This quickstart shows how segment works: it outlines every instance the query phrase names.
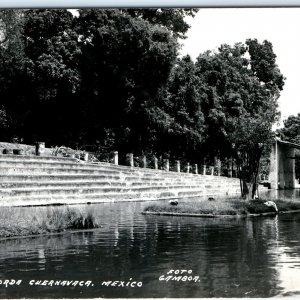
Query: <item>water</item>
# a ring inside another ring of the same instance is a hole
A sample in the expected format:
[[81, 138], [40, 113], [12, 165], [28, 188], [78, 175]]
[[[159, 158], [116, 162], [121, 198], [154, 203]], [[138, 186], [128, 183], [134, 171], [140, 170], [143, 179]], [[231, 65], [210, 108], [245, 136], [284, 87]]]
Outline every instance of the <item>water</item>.
[[[34, 238], [4, 240], [0, 242], [0, 298], [19, 298], [23, 297], [40, 298], [81, 298], [104, 297], [108, 298], [149, 297], [253, 297], [300, 296], [300, 214], [282, 215], [278, 217], [267, 217], [248, 219], [207, 219], [180, 217], [146, 216], [139, 214], [147, 203], [119, 203], [92, 205], [95, 212], [101, 215], [101, 228], [94, 231]], [[191, 270], [191, 277], [199, 276], [198, 281], [159, 281], [160, 276], [165, 275], [171, 270]], [[38, 281], [73, 281], [69, 286], [29, 285]], [[102, 286], [103, 281], [119, 281], [117, 285], [135, 282], [141, 282], [142, 287]], [[22, 280], [20, 285], [10, 285], [6, 287], [2, 284], [6, 279]], [[81, 284], [90, 286], [71, 286], [74, 281], [82, 281]]]

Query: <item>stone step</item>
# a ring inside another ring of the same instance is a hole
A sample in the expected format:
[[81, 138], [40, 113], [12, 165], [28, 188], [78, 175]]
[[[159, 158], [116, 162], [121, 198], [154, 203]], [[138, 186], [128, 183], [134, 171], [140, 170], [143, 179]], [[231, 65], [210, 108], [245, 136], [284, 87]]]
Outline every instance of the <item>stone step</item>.
[[[182, 182], [174, 180], [173, 182], [156, 181], [156, 182], [150, 181], [152, 182], [136, 181], [132, 182], [128, 181], [110, 181], [106, 180], [92, 181], [84, 180], [86, 181], [80, 181], [44, 181], [26, 182], [20, 181], [0, 182], [0, 189], [28, 188], [37, 188], [54, 187], [52, 188], [66, 187], [70, 188], [77, 187], [90, 187], [113, 186], [123, 186], [127, 187], [150, 186], [162, 186], [167, 187], [171, 184], [175, 185], [173, 184], [184, 186], [190, 186], [201, 188], [211, 188], [211, 185], [205, 185], [205, 183], [201, 184], [197, 184], [190, 182], [184, 185]], [[213, 187], [222, 187], [221, 185], [217, 185]]]
[[[104, 193], [118, 193], [122, 194], [132, 192], [147, 192], [168, 191], [176, 191], [195, 190], [204, 191], [204, 188], [199, 188], [195, 186], [181, 185], [174, 185], [172, 186], [145, 186], [129, 187], [123, 186], [117, 187], [113, 186], [105, 187], [80, 187], [70, 186], [60, 187], [56, 187], [30, 188], [4, 188], [0, 189], [0, 197], [5, 197], [11, 195], [21, 195], [19, 196], [28, 195], [50, 195], [80, 194], [84, 193], [86, 194], [90, 194], [99, 192]], [[207, 188], [206, 191], [211, 189]], [[214, 188], [210, 190], [215, 190]]]
[[[23, 176], [23, 178], [29, 177], [25, 180], [27, 181], [35, 176], [40, 177], [44, 177], [46, 176], [53, 177], [57, 176], [62, 177], [73, 176], [73, 175], [86, 177], [91, 176], [108, 176], [117, 178], [118, 177], [123, 179], [124, 177], [130, 179], [134, 180], [134, 178], [140, 179], [153, 180], [165, 180], [170, 179], [172, 180], [177, 179], [183, 181], [192, 181], [196, 183], [201, 183], [202, 182], [214, 184], [216, 178], [213, 179], [209, 178], [208, 179], [204, 176], [198, 175], [197, 177], [173, 176], [170, 174], [163, 176], [155, 175], [157, 176], [147, 176], [150, 174], [137, 174], [131, 173], [127, 174], [119, 173], [109, 170], [85, 169], [65, 169], [49, 168], [41, 170], [41, 168], [0, 168], [0, 178], [2, 179], [6, 177], [11, 179], [15, 176]], [[217, 182], [225, 184], [232, 181], [226, 179], [228, 178], [218, 178]]]
[[[181, 180], [176, 178], [172, 180], [168, 179], [156, 180], [152, 180], [140, 178], [129, 178], [125, 177], [123, 178], [119, 177], [115, 178], [115, 177], [108, 178], [105, 176], [91, 178], [88, 176], [80, 180], [72, 177], [72, 179], [66, 180], [66, 177], [58, 178], [55, 176], [51, 177], [52, 180], [49, 180], [49, 177], [41, 177], [35, 176], [31, 181], [27, 180], [14, 180], [14, 177], [11, 177], [0, 182], [0, 188], [4, 189], [21, 188], [30, 188], [37, 187], [35, 188], [47, 187], [60, 188], [58, 187], [68, 186], [69, 188], [76, 187], [83, 187], [87, 186], [89, 187], [96, 186], [94, 187], [107, 186], [125, 186], [129, 187], [148, 186], [165, 186], [165, 187], [178, 185], [185, 186], [192, 186], [204, 189], [218, 188], [220, 189], [224, 187], [223, 184], [218, 182], [213, 184], [205, 182], [201, 182], [190, 180]], [[239, 189], [239, 184], [232, 185], [231, 183], [230, 187]], [[19, 177], [16, 178], [20, 179]], [[27, 177], [24, 178], [28, 179]]]
[[[16, 174], [0, 175], [0, 183], [5, 183], [18, 181], [19, 182], [30, 182], [59, 181], [63, 180], [68, 181], [91, 181], [106, 180], [113, 181], [113, 180], [117, 181], [121, 180], [130, 181], [136, 181], [143, 180], [143, 178], [136, 176], [111, 175], [87, 174], [56, 174], [54, 173], [49, 175], [47, 174], [34, 174], [30, 175], [24, 174]], [[151, 182], [161, 181], [161, 178], [152, 178], [151, 177]], [[146, 178], [146, 180], [150, 180], [150, 179]]]
[[76, 162], [77, 160], [78, 159], [68, 157], [50, 156], [42, 156], [24, 155], [18, 155], [4, 154], [0, 154], [0, 161], [5, 160], [21, 161], [31, 160], [36, 161], [41, 161], [45, 162], [50, 161], [71, 162]]
[[[203, 191], [181, 191], [180, 195], [174, 191], [170, 191], [168, 192], [165, 191], [161, 192], [151, 192], [153, 193], [145, 192], [137, 192], [127, 193], [123, 195], [119, 193], [106, 193], [80, 194], [59, 196], [47, 195], [39, 196], [41, 195], [19, 196], [11, 196], [1, 199], [1, 205], [4, 206], [44, 205], [63, 204], [74, 204], [97, 203], [105, 202], [136, 201], [146, 201], [162, 199], [169, 200], [169, 199], [188, 198], [202, 198], [206, 198], [210, 196], [219, 196], [223, 197], [223, 194], [218, 192], [213, 194], [209, 193], [203, 193]], [[233, 196], [237, 194], [233, 190], [229, 195]]]
[[24, 188], [2, 189], [0, 191], [0, 199], [3, 199], [8, 196], [33, 196], [38, 195], [42, 196], [51, 195], [59, 195], [63, 196], [67, 195], [94, 194], [101, 193], [106, 194], [115, 193], [119, 193], [120, 195], [124, 195], [128, 193], [138, 192], [141, 193], [155, 193], [159, 191], [172, 192], [176, 195], [180, 192], [180, 193], [187, 192], [192, 192], [196, 191], [200, 193], [208, 193], [213, 194], [219, 192], [225, 195], [230, 189], [207, 189], [199, 188], [192, 186], [181, 186], [173, 186], [167, 187], [161, 186], [151, 187], [153, 186], [127, 187], [92, 187], [94, 188], [86, 187], [64, 187], [56, 188], [58, 187], [36, 188]]

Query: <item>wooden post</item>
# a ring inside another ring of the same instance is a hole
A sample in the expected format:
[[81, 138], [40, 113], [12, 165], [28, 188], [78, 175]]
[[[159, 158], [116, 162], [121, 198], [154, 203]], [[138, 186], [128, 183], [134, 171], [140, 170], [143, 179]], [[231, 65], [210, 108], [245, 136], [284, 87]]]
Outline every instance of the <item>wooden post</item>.
[[114, 154], [113, 163], [116, 165], [118, 165], [118, 151], [115, 151]]
[[203, 165], [203, 175], [206, 175], [206, 165]]
[[180, 160], [176, 160], [176, 168], [177, 172], [180, 172]]
[[222, 161], [218, 160], [218, 176], [221, 176], [221, 162]]
[[187, 166], [187, 173], [190, 173], [190, 163], [188, 161]]
[[146, 156], [143, 156], [143, 168], [146, 168], [147, 167], [147, 163]]
[[214, 176], [214, 169], [215, 169], [213, 165], [211, 168], [211, 176]]

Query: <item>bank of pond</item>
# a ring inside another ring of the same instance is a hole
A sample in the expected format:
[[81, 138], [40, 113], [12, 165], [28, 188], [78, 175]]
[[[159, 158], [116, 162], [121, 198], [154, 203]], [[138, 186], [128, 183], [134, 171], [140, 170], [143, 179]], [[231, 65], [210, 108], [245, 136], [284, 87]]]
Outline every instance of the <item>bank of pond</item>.
[[87, 205], [87, 206], [80, 209], [70, 207], [72, 206], [50, 206], [45, 209], [45, 207], [2, 207], [0, 211], [0, 238], [19, 237], [41, 235], [55, 233], [60, 233], [72, 230], [84, 230], [98, 228], [99, 226], [97, 219], [91, 207]]
[[[93, 209], [93, 205], [84, 205], [79, 208], [66, 205], [62, 206], [36, 207], [2, 207], [0, 213], [0, 238], [5, 238], [35, 236], [62, 233], [73, 231], [78, 231], [96, 229], [100, 227], [101, 220], [101, 211]], [[180, 199], [172, 201], [155, 201], [150, 205], [145, 207], [140, 213], [150, 215], [188, 216], [195, 217], [247, 217], [271, 215], [294, 212], [300, 212], [300, 201], [277, 200], [269, 201], [266, 199], [252, 200], [248, 201], [241, 199], [218, 199], [210, 198], [205, 200], [201, 199], [187, 201], [184, 199]], [[274, 208], [270, 203], [276, 205], [276, 211]]]
[[172, 200], [163, 204], [159, 203], [150, 205], [144, 209], [143, 214], [169, 215], [176, 216], [214, 217], [248, 217], [272, 215], [295, 212], [300, 212], [300, 201], [276, 200], [271, 201], [267, 199], [246, 200], [242, 199], [220, 199], [208, 198], [207, 200], [188, 202], [177, 200]]

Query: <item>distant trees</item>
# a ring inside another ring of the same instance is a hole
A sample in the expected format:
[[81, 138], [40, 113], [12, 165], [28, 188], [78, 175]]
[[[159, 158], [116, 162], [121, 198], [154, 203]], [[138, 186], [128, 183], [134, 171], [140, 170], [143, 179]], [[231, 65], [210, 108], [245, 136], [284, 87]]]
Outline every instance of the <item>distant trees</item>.
[[296, 114], [298, 115], [292, 115], [287, 118], [283, 123], [284, 123], [284, 127], [277, 130], [277, 131], [282, 139], [291, 142], [295, 143], [300, 144], [300, 113]]
[[195, 63], [189, 56], [179, 58], [179, 39], [184, 39], [189, 26], [183, 17], [196, 14], [196, 9], [80, 9], [76, 18], [67, 10], [14, 10], [0, 11], [0, 25], [2, 32], [0, 43], [0, 126], [3, 139], [8, 140], [14, 137], [29, 143], [39, 139], [50, 145], [62, 144], [73, 147], [90, 144], [110, 150], [129, 151], [170, 155], [196, 162], [211, 161], [216, 157], [223, 159], [236, 157], [243, 183], [243, 195], [254, 195], [259, 162], [262, 151], [272, 138], [271, 126], [278, 119], [277, 100], [284, 84], [284, 78], [277, 66], [271, 43], [267, 41], [260, 43], [255, 39], [233, 45], [223, 45], [215, 52], [208, 51], [199, 55]]

